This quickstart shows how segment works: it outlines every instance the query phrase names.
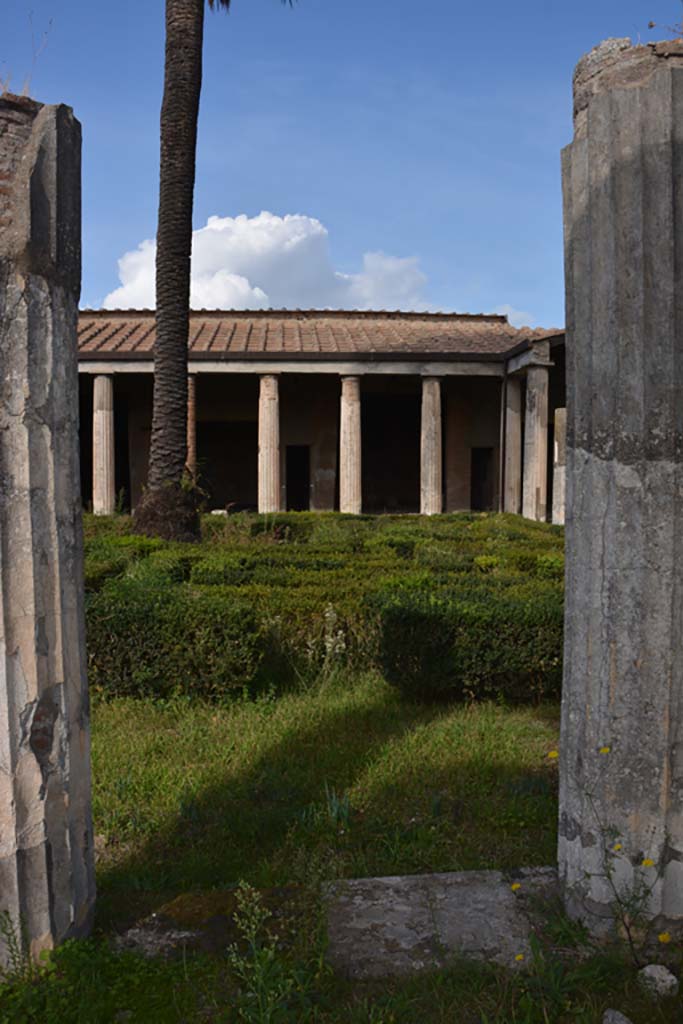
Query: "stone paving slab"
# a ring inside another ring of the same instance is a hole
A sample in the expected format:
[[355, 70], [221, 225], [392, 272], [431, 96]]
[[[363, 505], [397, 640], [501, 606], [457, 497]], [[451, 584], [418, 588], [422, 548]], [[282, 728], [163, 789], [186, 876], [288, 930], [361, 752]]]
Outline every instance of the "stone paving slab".
[[462, 872], [354, 880], [335, 883], [329, 890], [328, 917], [328, 955], [333, 967], [350, 978], [365, 979], [404, 974], [441, 967], [455, 957], [468, 957], [517, 969], [523, 968], [531, 953], [530, 944], [534, 898], [547, 899], [557, 892], [557, 874], [553, 868], [519, 869], [505, 874], [496, 871]]

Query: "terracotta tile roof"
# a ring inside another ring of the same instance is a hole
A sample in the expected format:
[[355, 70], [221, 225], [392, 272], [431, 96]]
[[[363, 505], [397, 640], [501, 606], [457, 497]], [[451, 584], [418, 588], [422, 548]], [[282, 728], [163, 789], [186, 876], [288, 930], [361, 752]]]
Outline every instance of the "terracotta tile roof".
[[[263, 356], [327, 359], [351, 355], [362, 358], [400, 356], [412, 358], [428, 355], [498, 358], [524, 342], [560, 334], [557, 330], [514, 329], [505, 316], [460, 314], [347, 311], [200, 311], [191, 313], [189, 343], [191, 359], [257, 359]], [[124, 311], [84, 310], [79, 315], [79, 356], [82, 360], [105, 359], [151, 359], [155, 338], [154, 311]]]

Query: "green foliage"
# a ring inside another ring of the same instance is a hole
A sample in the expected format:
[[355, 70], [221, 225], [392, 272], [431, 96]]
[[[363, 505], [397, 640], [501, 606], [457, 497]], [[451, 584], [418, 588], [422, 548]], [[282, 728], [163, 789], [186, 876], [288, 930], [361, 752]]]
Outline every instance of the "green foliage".
[[174, 693], [201, 694], [218, 697], [230, 692], [240, 692], [255, 682], [263, 655], [259, 624], [251, 606], [217, 589], [187, 589], [158, 574], [158, 566], [151, 571], [108, 581], [88, 605], [88, 642], [90, 683], [95, 693], [169, 696]]
[[500, 698], [517, 701], [559, 696], [562, 665], [563, 613], [561, 596], [552, 588], [529, 585], [518, 588], [463, 588], [443, 591], [425, 588], [389, 589], [377, 596], [374, 603], [379, 607], [380, 666], [388, 681], [399, 688], [403, 694], [414, 699]]
[[556, 694], [561, 660], [563, 537], [556, 529], [509, 516], [465, 514], [438, 517], [344, 516], [303, 512], [263, 516], [205, 517], [202, 544], [166, 543], [126, 534], [119, 518], [86, 521], [86, 587], [91, 678], [98, 692], [111, 695], [188, 693], [219, 697], [277, 682], [278, 689], [309, 683], [340, 668], [368, 670], [380, 666], [390, 680], [413, 698], [464, 698], [502, 696], [518, 699]]
[[237, 1002], [238, 1018], [246, 1024], [283, 1024], [309, 1019], [314, 1005], [313, 997], [318, 979], [316, 972], [303, 965], [293, 963], [279, 950], [279, 936], [268, 928], [272, 914], [263, 904], [259, 893], [246, 883], [241, 883], [237, 891], [237, 908], [234, 918], [246, 948], [242, 950], [236, 945], [231, 946], [228, 956], [229, 964], [240, 986]]

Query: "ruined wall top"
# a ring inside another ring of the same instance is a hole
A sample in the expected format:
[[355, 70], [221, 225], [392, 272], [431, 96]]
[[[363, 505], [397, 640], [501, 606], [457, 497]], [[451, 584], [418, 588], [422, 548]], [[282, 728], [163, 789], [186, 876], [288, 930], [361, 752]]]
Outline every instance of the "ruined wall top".
[[643, 84], [654, 71], [666, 64], [683, 67], [683, 40], [679, 39], [634, 46], [629, 38], [612, 38], [604, 41], [581, 58], [575, 69], [573, 82], [574, 92], [574, 126], [576, 134], [580, 134], [585, 126], [588, 105], [594, 96], [609, 89], [635, 87]]
[[40, 274], [80, 291], [81, 263], [80, 230], [81, 212], [80, 168], [81, 164], [81, 128], [70, 107], [43, 105], [29, 98], [6, 94], [0, 96], [0, 264], [10, 260], [19, 272]]

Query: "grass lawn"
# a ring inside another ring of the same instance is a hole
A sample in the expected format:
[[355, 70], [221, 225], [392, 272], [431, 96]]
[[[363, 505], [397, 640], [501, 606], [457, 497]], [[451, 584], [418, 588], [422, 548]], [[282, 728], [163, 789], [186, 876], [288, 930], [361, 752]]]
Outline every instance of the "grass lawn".
[[341, 672], [305, 692], [220, 706], [185, 700], [162, 704], [128, 698], [95, 705], [93, 717], [94, 827], [107, 841], [98, 876], [101, 912], [118, 913], [128, 895], [151, 906], [181, 891], [234, 885], [241, 879], [263, 888], [299, 881], [316, 866], [327, 878], [547, 864], [555, 860], [556, 766], [546, 755], [557, 745], [558, 713], [556, 706], [508, 709], [490, 705], [427, 707], [406, 702], [374, 673], [355, 677]]

